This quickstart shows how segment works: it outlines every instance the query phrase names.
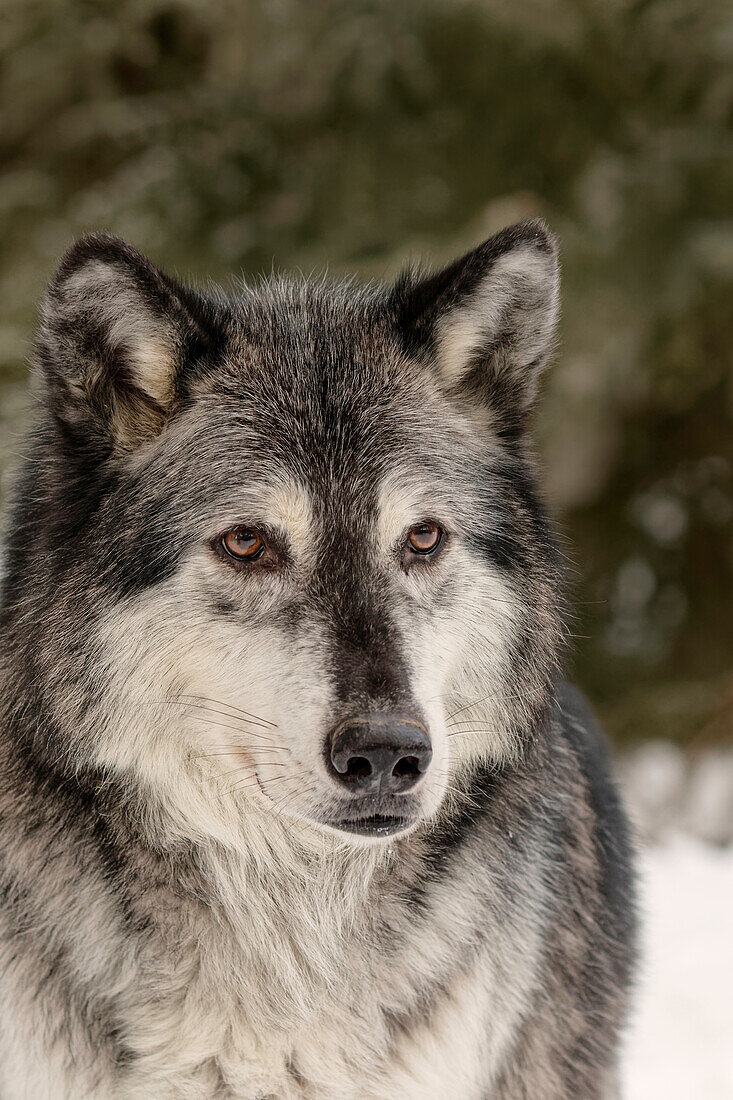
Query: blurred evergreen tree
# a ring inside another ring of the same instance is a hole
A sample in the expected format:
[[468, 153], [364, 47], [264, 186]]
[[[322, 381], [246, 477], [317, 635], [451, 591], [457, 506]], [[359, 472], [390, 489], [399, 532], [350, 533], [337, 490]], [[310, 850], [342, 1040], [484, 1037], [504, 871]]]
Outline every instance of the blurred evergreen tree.
[[272, 266], [358, 270], [366, 276], [390, 275], [409, 257], [447, 258], [513, 220], [541, 213], [563, 238], [565, 277], [564, 343], [548, 385], [538, 435], [549, 466], [548, 491], [567, 528], [577, 574], [576, 671], [618, 736], [728, 737], [733, 686], [733, 365], [733, 207], [733, 19], [725, 0], [388, 0], [215, 0], [5, 0], [0, 24], [0, 458], [6, 464], [18, 445], [35, 303], [58, 256], [76, 235], [99, 227], [124, 236], [163, 264], [198, 277], [269, 271]]

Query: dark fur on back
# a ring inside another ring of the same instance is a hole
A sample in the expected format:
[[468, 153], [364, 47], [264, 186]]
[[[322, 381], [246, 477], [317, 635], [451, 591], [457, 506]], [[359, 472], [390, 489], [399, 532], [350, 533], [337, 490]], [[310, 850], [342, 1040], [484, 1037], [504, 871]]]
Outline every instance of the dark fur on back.
[[[103, 236], [81, 241], [66, 256], [45, 298], [37, 347], [37, 414], [9, 518], [0, 631], [0, 1094], [3, 1100], [166, 1097], [319, 1100], [521, 1100], [615, 1097], [617, 1054], [634, 961], [633, 879], [626, 822], [613, 783], [606, 743], [583, 699], [562, 680], [563, 596], [559, 554], [537, 483], [527, 429], [540, 373], [551, 350], [558, 303], [555, 242], [539, 222], [507, 230], [437, 275], [407, 275], [392, 288], [274, 281], [236, 296], [200, 294], [170, 279], [127, 245]], [[406, 715], [429, 732], [434, 760], [390, 836], [361, 842], [337, 824], [358, 803], [337, 786], [327, 761], [331, 732], [352, 715]], [[264, 532], [272, 565], [248, 571], [222, 551], [221, 533], [242, 524]], [[409, 555], [405, 534], [423, 520], [441, 526], [440, 552], [428, 560]]]

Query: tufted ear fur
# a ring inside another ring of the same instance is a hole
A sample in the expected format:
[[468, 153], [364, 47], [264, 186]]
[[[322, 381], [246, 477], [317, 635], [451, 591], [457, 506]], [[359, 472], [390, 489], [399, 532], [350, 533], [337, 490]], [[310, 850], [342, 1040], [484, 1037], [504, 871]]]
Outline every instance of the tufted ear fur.
[[532, 221], [508, 228], [438, 273], [421, 278], [409, 273], [400, 279], [393, 290], [391, 305], [394, 320], [410, 354], [429, 358], [447, 392], [488, 410], [499, 431], [509, 436], [521, 433], [528, 411], [537, 393], [539, 376], [551, 353], [559, 309], [559, 268], [555, 240], [541, 221]]
[[53, 412], [59, 424], [77, 441], [97, 445], [106, 451], [129, 451], [160, 430], [179, 400], [182, 365], [188, 360], [205, 357], [211, 350], [213, 336], [206, 302], [155, 268], [143, 255], [116, 238], [95, 234], [79, 241], [68, 251], [48, 289], [42, 307], [37, 353]]

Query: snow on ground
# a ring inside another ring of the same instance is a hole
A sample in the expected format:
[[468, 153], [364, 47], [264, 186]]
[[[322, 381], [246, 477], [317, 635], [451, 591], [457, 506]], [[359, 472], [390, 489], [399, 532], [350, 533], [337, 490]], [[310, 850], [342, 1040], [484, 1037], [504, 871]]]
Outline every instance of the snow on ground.
[[624, 1100], [733, 1100], [733, 847], [717, 848], [676, 834], [661, 845], [647, 848], [641, 858], [641, 885], [644, 928], [644, 956], [634, 1018], [626, 1044]]

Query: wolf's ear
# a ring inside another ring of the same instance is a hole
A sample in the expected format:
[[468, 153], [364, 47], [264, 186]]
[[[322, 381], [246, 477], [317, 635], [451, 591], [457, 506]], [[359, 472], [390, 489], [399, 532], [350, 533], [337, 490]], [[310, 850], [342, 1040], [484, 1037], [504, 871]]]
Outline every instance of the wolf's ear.
[[539, 376], [551, 353], [559, 309], [559, 271], [556, 242], [542, 221], [529, 221], [504, 230], [439, 273], [420, 278], [408, 273], [399, 280], [392, 293], [392, 315], [410, 353], [430, 358], [447, 392], [490, 409], [500, 429], [514, 435], [520, 431], [536, 394]]
[[37, 351], [55, 417], [74, 438], [101, 445], [106, 450], [126, 452], [158, 432], [177, 405], [181, 366], [187, 357], [204, 354], [211, 337], [206, 315], [206, 306], [194, 293], [163, 274], [140, 253], [116, 238], [95, 234], [79, 241], [66, 253], [43, 301]]

